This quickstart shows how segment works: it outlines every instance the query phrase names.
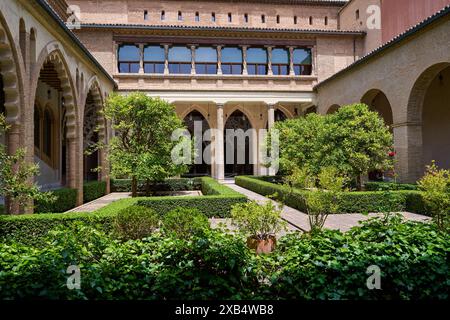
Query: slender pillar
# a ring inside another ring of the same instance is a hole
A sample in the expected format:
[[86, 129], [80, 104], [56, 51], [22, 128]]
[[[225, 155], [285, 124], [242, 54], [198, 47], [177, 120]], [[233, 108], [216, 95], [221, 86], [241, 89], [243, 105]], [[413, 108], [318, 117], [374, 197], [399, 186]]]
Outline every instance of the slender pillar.
[[312, 62], [311, 60], [312, 70], [311, 75], [316, 75], [316, 66], [315, 51], [315, 47], [311, 47], [311, 58]]
[[218, 61], [217, 68], [217, 73], [218, 75], [222, 75], [222, 54], [221, 49], [222, 51], [222, 47], [221, 45], [217, 45], [217, 63]]
[[[275, 104], [268, 104], [268, 130], [271, 130], [273, 127], [275, 123]], [[275, 171], [271, 168], [268, 168], [268, 175], [273, 176], [275, 175]]]
[[118, 59], [119, 55], [119, 49], [120, 43], [116, 43], [118, 42], [114, 43], [114, 50], [115, 54], [113, 55], [114, 63], [114, 71], [115, 73], [119, 73]]
[[291, 76], [295, 76], [294, 63], [294, 50], [295, 48], [291, 46], [290, 48], [289, 46], [289, 71], [290, 69], [289, 74]]
[[265, 47], [267, 48], [268, 64], [268, 73], [266, 74], [270, 75], [268, 76], [273, 75], [272, 64], [272, 48], [274, 47], [270, 46]]
[[164, 68], [164, 74], [167, 75], [169, 74], [169, 64], [168, 60], [169, 50], [169, 44], [164, 44], [165, 59]]
[[[7, 142], [7, 146], [8, 154], [12, 155], [16, 153], [20, 146], [20, 129], [18, 125], [12, 125], [6, 134], [5, 138]], [[6, 213], [13, 214], [15, 215], [20, 214], [20, 207], [18, 203], [6, 197], [5, 202]], [[17, 165], [13, 170], [18, 170]]]
[[144, 44], [139, 44], [140, 58], [140, 63], [139, 74], [144, 74]]
[[224, 179], [225, 172], [224, 157], [224, 104], [217, 104], [217, 123], [216, 127], [215, 148], [215, 163], [216, 169], [215, 171], [216, 179], [220, 180]]
[[243, 69], [242, 74], [244, 75], [248, 75], [247, 64], [247, 48], [249, 47], [245, 46], [241, 46], [242, 50], [243, 60]]
[[195, 45], [191, 45], [190, 47], [191, 51], [191, 74], [194, 75], [196, 74], [195, 61], [195, 55], [196, 47]]

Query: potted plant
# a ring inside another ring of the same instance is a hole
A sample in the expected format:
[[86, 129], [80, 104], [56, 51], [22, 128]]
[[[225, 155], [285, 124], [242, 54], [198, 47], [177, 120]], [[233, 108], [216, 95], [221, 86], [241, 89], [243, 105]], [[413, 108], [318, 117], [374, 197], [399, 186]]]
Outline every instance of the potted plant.
[[236, 204], [231, 210], [232, 222], [241, 232], [247, 236], [247, 244], [249, 248], [256, 251], [257, 254], [268, 253], [272, 252], [275, 248], [276, 244], [276, 233], [286, 229], [286, 222], [281, 219], [281, 210], [276, 208], [272, 201], [268, 201], [263, 204], [260, 204], [254, 201], [251, 201], [246, 203]]

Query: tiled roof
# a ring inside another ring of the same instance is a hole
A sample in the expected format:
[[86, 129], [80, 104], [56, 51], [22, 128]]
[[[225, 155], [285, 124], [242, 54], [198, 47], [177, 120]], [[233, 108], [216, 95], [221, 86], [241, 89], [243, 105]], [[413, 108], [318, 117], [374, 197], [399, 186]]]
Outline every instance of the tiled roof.
[[[284, 4], [288, 4], [297, 5], [301, 4], [314, 5], [325, 5], [342, 6], [348, 3], [351, 0], [214, 0], [210, 0], [209, 1], [214, 2], [237, 2], [250, 3], [248, 2], [255, 3], [263, 3]], [[199, 1], [207, 1], [209, 0], [198, 0]]]
[[66, 25], [55, 11], [49, 4], [46, 0], [35, 0], [38, 5], [42, 8], [49, 14], [52, 19], [54, 19], [63, 30], [84, 53], [105, 76], [116, 86], [116, 83], [112, 77], [96, 59], [91, 53], [81, 42], [78, 38]]
[[343, 30], [313, 29], [278, 28], [269, 28], [225, 26], [203, 26], [181, 25], [153, 25], [131, 24], [108, 24], [89, 23], [81, 25], [82, 28], [124, 29], [137, 30], [212, 30], [227, 31], [250, 32], [266, 32], [270, 33], [283, 32], [293, 33], [314, 34], [332, 34], [365, 35], [365, 31]]
[[414, 26], [408, 29], [404, 32], [398, 35], [392, 39], [359, 59], [345, 68], [328, 78], [317, 84], [314, 88], [315, 89], [332, 80], [359, 65], [370, 60], [372, 58], [377, 56], [381, 53], [399, 43], [400, 43], [416, 33], [417, 32], [425, 28], [436, 21], [450, 14], [450, 5], [444, 8], [433, 15], [420, 22]]

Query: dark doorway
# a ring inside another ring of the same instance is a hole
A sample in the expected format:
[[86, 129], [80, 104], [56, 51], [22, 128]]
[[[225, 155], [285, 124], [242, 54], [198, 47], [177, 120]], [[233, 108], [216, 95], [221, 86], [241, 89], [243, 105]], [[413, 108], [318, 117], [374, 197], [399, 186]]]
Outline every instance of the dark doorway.
[[[196, 124], [198, 129], [201, 124], [201, 132], [202, 136], [196, 139], [202, 139], [196, 142], [196, 157], [195, 162], [191, 167], [189, 173], [184, 176], [207, 176], [211, 175], [211, 171], [210, 158], [205, 160], [204, 153], [205, 149], [210, 145], [210, 141], [204, 141], [203, 137], [206, 131], [210, 129], [208, 122], [200, 112], [196, 111], [191, 111], [184, 119], [184, 123], [191, 135], [191, 137], [195, 137], [195, 126]], [[201, 140], [201, 145], [197, 145]], [[201, 163], [199, 163], [201, 158]]]
[[[239, 175], [253, 175], [253, 165], [251, 162], [251, 131], [247, 131], [252, 128], [250, 122], [245, 114], [237, 110], [231, 114], [225, 125], [224, 136], [224, 148], [225, 170], [225, 177], [233, 177]], [[238, 138], [235, 134], [244, 133], [244, 138]], [[227, 149], [233, 150], [233, 155], [228, 155]], [[233, 130], [234, 134], [231, 132], [227, 134], [227, 130], [229, 130]]]

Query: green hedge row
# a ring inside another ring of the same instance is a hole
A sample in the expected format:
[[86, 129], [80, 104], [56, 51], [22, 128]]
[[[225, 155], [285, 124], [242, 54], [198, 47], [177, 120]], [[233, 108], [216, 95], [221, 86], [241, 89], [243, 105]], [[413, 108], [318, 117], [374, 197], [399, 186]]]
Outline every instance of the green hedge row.
[[107, 183], [104, 181], [91, 181], [93, 182], [88, 182], [84, 183], [83, 188], [83, 199], [84, 203], [90, 202], [103, 196], [107, 194], [106, 193]]
[[[149, 184], [149, 191], [153, 192], [156, 191], [182, 191], [199, 190], [201, 187], [201, 178], [175, 178], [169, 179], [163, 182]], [[111, 192], [131, 192], [131, 179], [111, 179]], [[138, 181], [138, 192], [147, 192], [147, 185], [145, 181]]]
[[407, 184], [388, 182], [366, 182], [364, 186], [366, 191], [388, 191], [409, 190], [418, 190], [418, 185], [414, 184]]
[[203, 177], [201, 180], [201, 189], [204, 196], [200, 197], [196, 196], [158, 197], [147, 198], [138, 201], [137, 205], [145, 206], [153, 209], [158, 213], [163, 214], [177, 207], [196, 208], [208, 217], [216, 217], [223, 218], [231, 216], [230, 215], [231, 208], [234, 204], [248, 201], [246, 197], [224, 185], [209, 177]]
[[[405, 211], [423, 214], [427, 214], [421, 192], [412, 190], [401, 190], [388, 192], [378, 191], [354, 192], [344, 192], [339, 195], [339, 205], [340, 213], [359, 213], [382, 212], [390, 211], [391, 212], [400, 212]], [[297, 209], [301, 211], [306, 211], [306, 205], [304, 201], [304, 193], [310, 191], [295, 189], [291, 192], [289, 187], [268, 182], [258, 177], [246, 176], [240, 176], [235, 179], [237, 185], [253, 191], [265, 196], [275, 196], [275, 198], [289, 206]]]
[[[77, 221], [85, 221], [94, 224], [100, 224], [102, 229], [106, 232], [110, 232], [114, 217], [119, 211], [125, 208], [136, 204], [143, 205], [153, 208], [158, 213], [163, 214], [172, 209], [179, 207], [196, 208], [210, 217], [229, 217], [231, 206], [235, 204], [247, 201], [246, 197], [219, 183], [210, 177], [205, 177], [200, 179], [202, 189], [205, 196], [191, 197], [192, 196], [182, 197], [178, 196], [174, 197], [157, 197], [125, 199], [117, 201], [93, 213], [39, 214], [30, 215], [6, 216], [0, 216], [0, 242], [10, 241], [15, 240], [22, 243], [31, 244], [41, 241], [44, 235], [57, 226], [61, 225], [65, 226], [69, 226]], [[61, 189], [63, 193], [67, 190]]]
[[37, 213], [62, 213], [67, 211], [75, 207], [76, 207], [77, 197], [78, 193], [76, 189], [62, 188], [63, 189], [51, 190], [52, 194], [57, 198], [54, 202], [50, 203], [43, 201], [35, 201], [35, 205], [34, 212]]

